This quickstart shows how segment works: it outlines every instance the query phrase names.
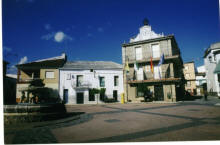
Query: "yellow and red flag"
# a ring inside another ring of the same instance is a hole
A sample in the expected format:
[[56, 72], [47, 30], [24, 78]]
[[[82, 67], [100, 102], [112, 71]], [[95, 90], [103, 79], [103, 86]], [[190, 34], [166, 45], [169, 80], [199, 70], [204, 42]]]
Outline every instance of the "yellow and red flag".
[[151, 66], [151, 72], [154, 73], [154, 68], [152, 60], [152, 56], [151, 58], [150, 64]]

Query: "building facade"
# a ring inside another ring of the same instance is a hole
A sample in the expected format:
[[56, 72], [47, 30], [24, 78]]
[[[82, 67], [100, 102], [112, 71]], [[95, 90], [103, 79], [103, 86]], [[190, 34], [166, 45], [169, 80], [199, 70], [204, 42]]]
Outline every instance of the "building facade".
[[185, 86], [185, 90], [191, 94], [192, 95], [196, 95], [196, 78], [195, 74], [196, 70], [195, 72], [195, 67], [194, 62], [186, 62], [188, 63], [184, 63], [184, 70], [183, 68], [184, 75], [186, 82]]
[[[75, 61], [73, 62], [67, 62], [63, 67], [59, 69], [60, 74], [59, 91], [60, 98], [67, 104], [98, 104], [103, 103], [106, 99], [112, 99], [120, 103], [121, 98], [120, 94], [123, 93], [123, 74], [122, 65], [113, 62], [103, 61]], [[99, 90], [104, 89], [105, 91], [103, 95], [101, 93], [95, 94], [91, 93], [93, 89]]]
[[[130, 102], [139, 102], [144, 101], [146, 94], [151, 94], [152, 100], [157, 101], [175, 101], [179, 100], [183, 97], [184, 85], [183, 64], [179, 48], [175, 39], [173, 35], [164, 36], [163, 34], [157, 34], [151, 30], [151, 26], [149, 26], [147, 22], [140, 29], [139, 34], [135, 37], [130, 39], [130, 42], [122, 44], [122, 59], [124, 68], [124, 83], [125, 101]], [[162, 57], [164, 58], [162, 64], [158, 65]]]
[[45, 87], [49, 88], [53, 90], [51, 95], [55, 96], [53, 97], [58, 97], [59, 93], [58, 94], [59, 72], [58, 68], [62, 67], [66, 61], [66, 56], [67, 55], [63, 54], [60, 56], [55, 57], [39, 60], [23, 64], [20, 64], [16, 65], [16, 66], [18, 70], [17, 77], [17, 83], [16, 98], [16, 102], [21, 102], [22, 91], [23, 92], [25, 92], [25, 96], [28, 98], [30, 98], [33, 96], [29, 96], [32, 94], [29, 94], [28, 89], [29, 86], [31, 81], [41, 79], [45, 85]]
[[220, 71], [218, 70], [217, 69], [215, 73], [215, 68], [216, 70], [217, 68], [217, 66], [220, 65], [219, 63], [220, 59], [220, 42], [212, 44], [211, 44], [209, 48], [206, 49], [204, 56], [204, 63], [206, 71], [207, 87], [207, 91], [215, 94], [219, 96], [220, 96], [220, 75], [219, 73]]
[[197, 67], [196, 72], [196, 81], [197, 95], [204, 95], [204, 84], [206, 87], [207, 83], [206, 85], [207, 82], [206, 79], [206, 75], [205, 66], [204, 65], [202, 66]]

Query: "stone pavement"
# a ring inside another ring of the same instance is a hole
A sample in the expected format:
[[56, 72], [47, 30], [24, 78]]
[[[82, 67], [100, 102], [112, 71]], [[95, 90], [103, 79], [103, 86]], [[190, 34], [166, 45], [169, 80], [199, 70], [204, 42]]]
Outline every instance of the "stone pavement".
[[220, 140], [220, 106], [214, 104], [218, 103], [211, 98], [209, 101], [200, 100], [176, 103], [151, 103], [129, 104], [114, 104], [92, 105], [77, 105], [67, 106], [68, 112], [85, 112], [85, 114], [81, 115], [80, 119], [76, 120], [75, 119], [61, 122], [57, 121], [56, 123], [49, 123], [42, 125], [33, 125], [24, 129], [20, 128], [12, 127], [5, 128], [5, 139], [6, 143], [71, 143], [106, 142], [129, 142], [162, 141], [192, 141], [215, 140]]

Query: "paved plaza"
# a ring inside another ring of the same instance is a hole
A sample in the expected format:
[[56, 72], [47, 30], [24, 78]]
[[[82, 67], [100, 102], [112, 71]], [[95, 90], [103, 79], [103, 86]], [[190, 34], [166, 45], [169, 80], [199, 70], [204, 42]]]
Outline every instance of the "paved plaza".
[[5, 126], [5, 142], [8, 143], [71, 143], [116, 142], [147, 142], [151, 141], [155, 142], [160, 141], [192, 141], [215, 140], [220, 140], [220, 107], [216, 101], [211, 100], [207, 101], [200, 100], [198, 101], [171, 103], [151, 103], [129, 104], [78, 105], [68, 106], [67, 107], [68, 112], [86, 112], [78, 116], [72, 117], [64, 119], [39, 123], [33, 123], [28, 125], [16, 126]]

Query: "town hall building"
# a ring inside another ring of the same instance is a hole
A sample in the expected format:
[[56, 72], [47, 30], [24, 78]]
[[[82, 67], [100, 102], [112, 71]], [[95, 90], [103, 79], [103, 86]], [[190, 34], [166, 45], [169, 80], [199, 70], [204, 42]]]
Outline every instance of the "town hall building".
[[174, 102], [180, 100], [184, 93], [184, 83], [183, 66], [183, 62], [181, 56], [180, 50], [176, 41], [174, 35], [165, 36], [162, 34], [156, 34], [151, 28], [146, 19], [144, 22], [144, 26], [141, 27], [139, 34], [135, 37], [131, 38], [129, 43], [122, 44], [122, 58], [124, 69], [124, 82], [125, 102], [140, 102], [145, 101], [145, 97], [151, 96], [151, 101], [165, 101]]

